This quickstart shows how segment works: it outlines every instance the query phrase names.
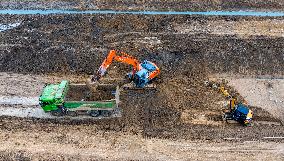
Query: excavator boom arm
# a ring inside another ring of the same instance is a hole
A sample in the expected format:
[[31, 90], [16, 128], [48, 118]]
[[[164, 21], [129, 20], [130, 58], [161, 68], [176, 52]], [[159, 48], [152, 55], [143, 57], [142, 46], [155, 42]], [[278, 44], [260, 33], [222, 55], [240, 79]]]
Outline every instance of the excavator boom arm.
[[122, 55], [117, 55], [115, 50], [111, 50], [108, 55], [105, 59], [96, 73], [95, 72], [93, 79], [92, 77], [92, 81], [98, 80], [103, 76], [105, 75], [106, 71], [111, 64], [112, 64], [113, 60], [115, 60], [119, 62], [125, 63], [133, 66], [133, 74], [141, 68], [139, 63], [138, 60], [137, 60], [131, 56], [125, 53], [121, 52], [119, 53]]

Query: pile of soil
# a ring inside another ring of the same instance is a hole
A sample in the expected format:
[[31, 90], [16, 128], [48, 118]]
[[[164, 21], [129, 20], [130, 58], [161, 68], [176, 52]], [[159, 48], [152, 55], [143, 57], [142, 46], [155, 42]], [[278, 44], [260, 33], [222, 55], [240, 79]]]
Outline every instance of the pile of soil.
[[115, 89], [99, 89], [94, 92], [91, 91], [87, 85], [70, 85], [68, 91], [66, 98], [67, 101], [101, 101], [115, 99], [115, 96], [111, 93], [113, 92], [117, 89], [113, 88]]

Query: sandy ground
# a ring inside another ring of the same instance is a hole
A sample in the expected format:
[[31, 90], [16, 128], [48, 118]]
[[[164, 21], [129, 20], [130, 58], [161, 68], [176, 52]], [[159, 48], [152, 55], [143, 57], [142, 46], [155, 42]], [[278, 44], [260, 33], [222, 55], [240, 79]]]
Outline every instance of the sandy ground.
[[272, 160], [279, 161], [284, 159], [284, 143], [266, 142], [256, 142], [252, 141], [242, 142], [236, 142], [226, 141], [221, 143], [201, 142], [198, 141], [194, 142], [183, 140], [178, 140], [174, 141], [161, 139], [150, 139], [144, 138], [138, 135], [137, 136], [118, 133], [86, 133], [84, 134], [79, 132], [80, 129], [75, 127], [68, 128], [68, 133], [52, 132], [54, 133], [44, 132], [33, 132], [35, 133], [1, 131], [0, 138], [1, 136], [0, 158], [5, 159], [28, 160], [32, 157], [32, 160], [44, 159], [65, 160], [221, 160]]
[[179, 24], [175, 24], [174, 27], [177, 33], [175, 34], [197, 34], [208, 33], [216, 35], [235, 35], [240, 38], [248, 38], [252, 36], [258, 36], [279, 37], [283, 37], [284, 35], [284, 21], [282, 20], [272, 19], [266, 20], [250, 20], [230, 21], [222, 20], [210, 21], [206, 22], [206, 23], [198, 21], [193, 21], [189, 23]]
[[0, 96], [11, 96], [32, 97], [38, 97], [40, 94], [43, 88], [46, 83], [56, 83], [60, 82], [65, 79], [66, 80], [70, 81], [73, 83], [84, 83], [87, 76], [82, 75], [78, 76], [79, 75], [53, 74], [42, 75], [28, 74], [20, 74], [14, 73], [0, 72], [0, 76], [1, 80], [0, 85]]
[[282, 79], [269, 79], [247, 78], [228, 78], [229, 82], [229, 86], [230, 85], [236, 89], [245, 99], [251, 106], [256, 106], [261, 107], [266, 110], [272, 114], [276, 117], [280, 119], [284, 122], [284, 80]]

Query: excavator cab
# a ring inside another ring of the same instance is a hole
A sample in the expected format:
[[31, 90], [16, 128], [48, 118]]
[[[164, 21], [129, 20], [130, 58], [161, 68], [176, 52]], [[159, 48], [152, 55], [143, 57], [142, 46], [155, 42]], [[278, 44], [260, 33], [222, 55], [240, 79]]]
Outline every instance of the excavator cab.
[[149, 75], [148, 71], [145, 69], [141, 69], [140, 71], [136, 72], [134, 76], [133, 81], [136, 86], [136, 87], [141, 88], [143, 88], [149, 81], [148, 79]]
[[250, 126], [252, 121], [252, 117], [253, 115], [251, 110], [245, 105], [241, 103], [235, 104], [236, 98], [235, 100], [234, 98], [230, 100], [230, 111], [225, 113], [224, 118], [228, 123], [228, 120], [232, 120], [236, 121], [245, 126]]
[[151, 82], [151, 77], [150, 79], [151, 74], [157, 70], [158, 69], [156, 65], [153, 63], [149, 61], [145, 60], [144, 60], [142, 64], [141, 62], [141, 69], [135, 73], [133, 80], [134, 84], [135, 82], [136, 87], [141, 88], [145, 87], [145, 86]]
[[236, 110], [232, 111], [232, 119], [233, 119], [241, 123], [246, 126], [249, 126], [251, 124], [252, 118], [252, 111], [246, 106], [242, 104], [238, 104], [235, 109]]

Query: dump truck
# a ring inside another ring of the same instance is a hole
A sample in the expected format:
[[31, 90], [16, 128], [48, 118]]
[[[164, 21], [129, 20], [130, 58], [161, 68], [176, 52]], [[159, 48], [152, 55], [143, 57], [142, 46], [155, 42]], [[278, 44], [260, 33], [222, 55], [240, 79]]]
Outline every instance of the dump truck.
[[45, 86], [40, 96], [39, 101], [40, 105], [45, 112], [55, 116], [63, 117], [68, 116], [74, 117], [82, 115], [87, 115], [91, 117], [118, 117], [120, 114], [120, 110], [118, 105], [119, 103], [119, 88], [111, 86], [110, 88], [104, 86], [100, 87], [98, 84], [96, 91], [90, 90], [86, 84], [69, 84], [68, 80], [64, 80], [57, 84], [49, 84]]

